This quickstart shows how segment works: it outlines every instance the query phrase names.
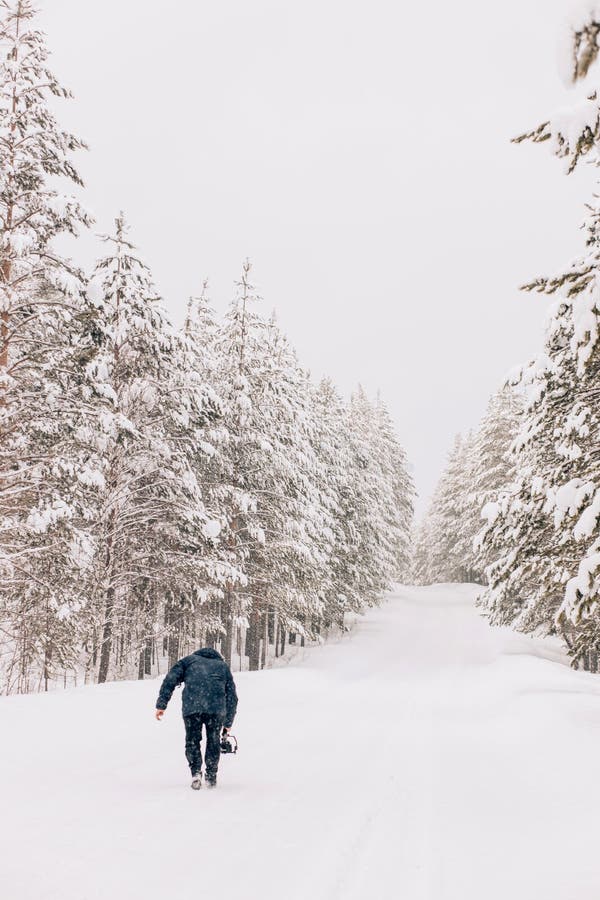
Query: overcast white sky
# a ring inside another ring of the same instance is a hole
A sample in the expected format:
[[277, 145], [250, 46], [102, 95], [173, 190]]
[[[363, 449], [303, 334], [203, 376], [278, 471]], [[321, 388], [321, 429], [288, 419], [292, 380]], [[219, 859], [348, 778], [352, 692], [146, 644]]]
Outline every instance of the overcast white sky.
[[[346, 393], [360, 381], [371, 394], [382, 389], [414, 468], [421, 509], [433, 489], [455, 433], [475, 426], [506, 371], [539, 349], [546, 300], [517, 292], [522, 281], [556, 268], [580, 247], [579, 223], [592, 172], [567, 177], [544, 146], [513, 146], [509, 138], [571, 99], [557, 75], [557, 36], [570, 0], [465, 0], [400, 3], [395, 0], [180, 0], [176, 5], [154, 0], [39, 0], [56, 71], [77, 96], [61, 108], [61, 121], [89, 141], [91, 152], [78, 160], [87, 184], [86, 199], [103, 231], [122, 207], [174, 319], [180, 321], [187, 298], [209, 276], [214, 304], [224, 310], [243, 259], [250, 255], [268, 309], [276, 306], [281, 323], [314, 375], [330, 374]], [[86, 238], [76, 255], [85, 263], [97, 254], [97, 244]]]

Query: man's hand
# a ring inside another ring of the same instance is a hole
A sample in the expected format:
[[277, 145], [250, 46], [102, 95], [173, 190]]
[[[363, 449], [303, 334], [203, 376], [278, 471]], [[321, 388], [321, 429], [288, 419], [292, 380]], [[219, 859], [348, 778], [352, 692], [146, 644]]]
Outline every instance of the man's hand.
[[230, 729], [230, 728], [223, 726], [222, 731], [222, 736], [226, 736], [229, 733]]
[[160, 709], [156, 709], [155, 715], [157, 720], [160, 721], [162, 718], [164, 714], [165, 710]]

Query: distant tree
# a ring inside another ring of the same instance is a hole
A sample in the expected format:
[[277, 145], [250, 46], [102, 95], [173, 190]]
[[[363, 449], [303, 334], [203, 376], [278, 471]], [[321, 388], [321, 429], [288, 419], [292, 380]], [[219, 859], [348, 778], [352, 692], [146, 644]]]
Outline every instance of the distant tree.
[[364, 602], [359, 583], [360, 540], [355, 518], [356, 503], [355, 494], [356, 485], [354, 464], [356, 460], [351, 443], [351, 428], [346, 406], [332, 381], [325, 377], [313, 391], [312, 409], [315, 420], [314, 438], [319, 458], [327, 473], [327, 483], [334, 496], [332, 542], [328, 577], [323, 586], [325, 594], [325, 627], [333, 623], [341, 626], [345, 613], [361, 611]]
[[445, 469], [441, 476], [428, 509], [422, 522], [417, 537], [414, 562], [414, 578], [417, 583], [424, 584], [467, 581], [476, 580], [476, 575], [473, 571], [474, 557], [472, 546], [473, 533], [465, 532], [465, 520], [471, 483], [469, 470], [472, 435], [465, 439], [457, 435]]
[[453, 582], [481, 582], [485, 580], [485, 568], [489, 561], [490, 546], [479, 535], [483, 527], [482, 514], [496, 498], [500, 490], [508, 488], [514, 476], [514, 463], [510, 451], [518, 426], [521, 403], [514, 391], [507, 386], [492, 397], [479, 427], [465, 438], [457, 437], [431, 502], [417, 534], [413, 565], [413, 574], [418, 583]]
[[378, 396], [374, 409], [375, 440], [378, 447], [379, 461], [387, 483], [384, 511], [387, 530], [391, 540], [392, 561], [391, 578], [395, 581], [406, 580], [409, 574], [412, 551], [412, 524], [414, 513], [415, 490], [409, 470], [407, 457], [397, 438], [389, 412], [382, 398]]
[[358, 577], [357, 586], [365, 604], [374, 604], [399, 576], [405, 567], [407, 556], [407, 543], [412, 515], [413, 487], [407, 471], [403, 452], [396, 443], [390, 440], [388, 415], [382, 402], [375, 406], [360, 385], [352, 397], [347, 413], [351, 458], [352, 485], [351, 506], [354, 567]]

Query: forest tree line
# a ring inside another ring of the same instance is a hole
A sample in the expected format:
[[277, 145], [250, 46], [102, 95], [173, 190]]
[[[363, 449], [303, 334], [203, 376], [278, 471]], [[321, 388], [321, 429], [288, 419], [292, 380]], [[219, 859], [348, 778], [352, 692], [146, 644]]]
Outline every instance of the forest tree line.
[[[522, 289], [552, 296], [542, 352], [513, 375], [492, 402], [478, 432], [457, 441], [418, 535], [414, 572], [420, 582], [470, 580], [486, 583], [478, 604], [493, 624], [509, 625], [524, 632], [560, 635], [575, 666], [595, 672], [599, 671], [600, 634], [600, 266], [600, 197], [597, 186], [586, 207], [581, 255], [549, 277], [537, 277]], [[547, 143], [569, 173], [585, 162], [597, 168], [600, 163], [600, 95], [588, 85], [587, 97], [514, 140]], [[564, 64], [572, 83], [589, 79], [590, 70], [597, 61], [600, 20], [591, 5], [570, 29]]]
[[55, 238], [89, 228], [93, 222], [77, 198], [58, 191], [59, 181], [82, 187], [71, 157], [85, 143], [59, 127], [52, 98], [69, 96], [47, 67], [48, 51], [29, 0], [1, 0], [0, 15], [0, 677], [3, 692], [39, 691], [52, 685], [150, 675], [204, 643], [219, 648], [226, 660], [257, 670], [291, 641], [315, 638], [352, 611], [374, 604], [408, 565], [414, 487], [384, 401], [369, 399], [361, 388], [346, 402], [329, 379], [314, 384], [273, 317], [263, 315], [248, 261], [243, 266], [226, 316], [218, 318], [210, 304], [207, 284], [189, 303], [184, 325], [175, 329], [153, 284], [151, 273], [136, 251], [123, 215], [119, 215], [93, 272], [87, 272], [55, 251]]

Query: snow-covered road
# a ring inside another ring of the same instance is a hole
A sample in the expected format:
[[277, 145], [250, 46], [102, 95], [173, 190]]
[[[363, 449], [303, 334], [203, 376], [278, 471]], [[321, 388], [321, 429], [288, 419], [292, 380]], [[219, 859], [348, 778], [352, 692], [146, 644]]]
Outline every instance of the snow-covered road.
[[353, 633], [337, 643], [309, 651], [299, 665], [236, 676], [241, 703], [234, 730], [240, 741], [239, 757], [222, 759], [219, 790], [192, 792], [183, 753], [183, 730], [177, 693], [162, 723], [152, 718], [158, 682], [120, 683], [45, 695], [1, 699], [0, 838], [0, 893], [8, 900], [150, 900], [214, 895], [224, 900], [524, 900], [589, 900], [600, 895], [598, 816], [600, 809], [600, 678], [569, 671], [551, 645], [487, 626], [473, 608], [474, 588], [454, 585], [400, 589], [383, 608], [370, 612]]

